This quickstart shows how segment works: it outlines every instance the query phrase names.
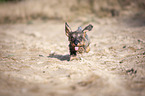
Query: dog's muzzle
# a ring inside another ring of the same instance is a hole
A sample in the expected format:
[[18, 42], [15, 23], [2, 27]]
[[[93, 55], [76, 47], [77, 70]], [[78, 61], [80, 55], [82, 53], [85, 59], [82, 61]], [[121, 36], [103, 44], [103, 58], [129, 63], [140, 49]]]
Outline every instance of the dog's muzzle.
[[75, 40], [74, 44], [77, 46], [79, 42], [78, 40]]

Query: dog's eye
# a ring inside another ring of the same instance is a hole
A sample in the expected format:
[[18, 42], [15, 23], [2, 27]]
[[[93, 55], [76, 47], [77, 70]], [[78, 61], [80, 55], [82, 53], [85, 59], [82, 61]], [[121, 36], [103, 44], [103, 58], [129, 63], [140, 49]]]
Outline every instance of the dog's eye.
[[74, 40], [74, 38], [75, 37], [71, 36], [71, 40]]

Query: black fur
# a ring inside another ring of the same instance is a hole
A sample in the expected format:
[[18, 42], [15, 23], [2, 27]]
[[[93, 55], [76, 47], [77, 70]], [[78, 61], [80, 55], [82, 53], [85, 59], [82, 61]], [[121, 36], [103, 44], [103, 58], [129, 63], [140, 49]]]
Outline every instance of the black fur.
[[68, 24], [66, 22], [65, 25], [65, 32], [68, 37], [70, 44], [69, 43], [70, 56], [76, 56], [78, 52], [79, 53], [88, 52], [89, 50], [90, 41], [87, 34], [86, 33], [87, 31], [91, 31], [93, 27], [90, 23], [88, 26], [86, 26], [82, 31], [82, 28], [81, 27], [77, 27], [79, 28], [75, 31], [72, 31]]

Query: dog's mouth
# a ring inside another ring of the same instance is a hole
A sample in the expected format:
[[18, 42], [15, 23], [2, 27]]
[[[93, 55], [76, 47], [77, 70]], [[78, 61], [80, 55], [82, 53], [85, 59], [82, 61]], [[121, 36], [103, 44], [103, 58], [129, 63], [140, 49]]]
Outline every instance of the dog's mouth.
[[78, 51], [79, 47], [75, 47], [75, 51]]
[[76, 46], [75, 47], [75, 51], [80, 53], [84, 52], [84, 48], [79, 46], [80, 47]]
[[80, 45], [80, 43], [76, 45], [73, 43], [71, 43], [75, 51], [79, 51], [82, 46], [83, 48], [83, 45]]

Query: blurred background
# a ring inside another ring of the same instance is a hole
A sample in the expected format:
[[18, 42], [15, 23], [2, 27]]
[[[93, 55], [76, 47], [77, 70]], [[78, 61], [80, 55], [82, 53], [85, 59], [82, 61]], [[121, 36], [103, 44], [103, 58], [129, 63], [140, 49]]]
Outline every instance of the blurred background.
[[111, 17], [112, 18], [116, 17], [133, 16], [133, 18], [144, 18], [145, 8], [145, 0], [0, 0], [0, 23], [15, 23], [22, 22], [31, 23], [35, 20], [39, 20], [43, 21], [52, 20], [69, 21], [70, 22], [77, 19], [78, 18], [90, 16], [101, 18]]

